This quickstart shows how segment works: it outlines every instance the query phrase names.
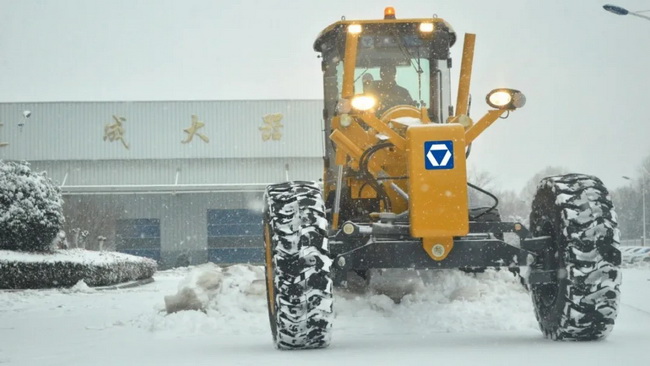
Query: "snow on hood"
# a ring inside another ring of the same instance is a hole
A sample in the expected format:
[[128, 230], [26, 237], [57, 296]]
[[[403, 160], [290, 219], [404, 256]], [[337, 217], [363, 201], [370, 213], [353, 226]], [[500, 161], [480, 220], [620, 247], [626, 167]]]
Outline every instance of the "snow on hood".
[[399, 118], [395, 118], [391, 119], [391, 120], [406, 126], [421, 125], [422, 123], [421, 119], [420, 118], [410, 117], [397, 117]]

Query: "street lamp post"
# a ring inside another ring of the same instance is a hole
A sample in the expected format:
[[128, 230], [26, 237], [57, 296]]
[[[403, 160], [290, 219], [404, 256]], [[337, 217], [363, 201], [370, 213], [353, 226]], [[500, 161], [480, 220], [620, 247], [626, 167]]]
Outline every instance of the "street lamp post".
[[645, 221], [646, 223], [645, 216], [645, 185], [646, 175], [648, 175], [648, 171], [643, 168], [643, 173], [641, 179], [641, 203], [643, 206], [643, 239], [641, 242], [641, 246], [645, 246], [645, 238], [647, 238], [648, 237], [645, 230]]
[[[644, 172], [643, 172], [641, 180], [642, 180], [642, 219], [643, 221], [642, 226], [643, 230], [642, 235], [642, 246], [645, 246], [647, 234], [646, 227], [646, 205], [645, 201], [646, 189], [646, 175], [648, 174], [647, 169], [643, 168]], [[624, 179], [630, 180], [632, 179], [626, 176], [623, 176]]]
[[650, 10], [640, 11], [630, 11], [622, 7], [614, 5], [608, 4], [607, 4], [603, 6], [605, 10], [618, 15], [631, 15], [643, 18], [649, 20], [650, 20], [650, 17], [639, 13], [650, 11]]

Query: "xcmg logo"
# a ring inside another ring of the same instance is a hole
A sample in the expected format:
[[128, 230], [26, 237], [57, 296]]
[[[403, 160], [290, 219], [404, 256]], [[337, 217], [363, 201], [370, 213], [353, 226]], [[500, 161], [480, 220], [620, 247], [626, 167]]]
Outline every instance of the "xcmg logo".
[[424, 143], [425, 165], [426, 170], [431, 170], [454, 169], [453, 141], [427, 141]]

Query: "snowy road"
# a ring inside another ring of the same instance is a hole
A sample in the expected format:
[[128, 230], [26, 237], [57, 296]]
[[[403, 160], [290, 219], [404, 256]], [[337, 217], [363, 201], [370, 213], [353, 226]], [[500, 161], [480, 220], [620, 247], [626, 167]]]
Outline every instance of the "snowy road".
[[537, 328], [529, 296], [509, 273], [491, 272], [474, 277], [455, 271], [435, 272], [430, 284], [408, 296], [398, 306], [384, 295], [359, 295], [337, 292], [335, 328], [331, 347], [324, 350], [288, 352], [277, 351], [272, 346], [263, 292], [260, 286], [249, 286], [250, 280], [261, 273], [244, 267], [223, 283], [220, 294], [210, 303], [209, 312], [187, 311], [165, 316], [163, 296], [175, 294], [179, 283], [187, 273], [187, 269], [157, 273], [155, 283], [132, 289], [97, 291], [88, 289], [0, 292], [0, 364], [23, 365], [332, 365], [366, 364], [387, 365], [409, 364], [494, 365], [524, 364], [529, 365], [649, 365], [650, 361], [647, 350], [650, 339], [650, 267], [624, 270], [621, 308], [615, 329], [606, 341], [587, 343], [564, 343], [545, 340]]

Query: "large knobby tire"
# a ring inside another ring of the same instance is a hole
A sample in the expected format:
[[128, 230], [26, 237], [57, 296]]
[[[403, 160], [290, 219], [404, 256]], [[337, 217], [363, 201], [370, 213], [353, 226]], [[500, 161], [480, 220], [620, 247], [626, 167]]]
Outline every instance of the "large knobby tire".
[[329, 256], [325, 207], [318, 184], [311, 182], [288, 182], [267, 187], [265, 195], [264, 232], [265, 238], [267, 299], [271, 329], [275, 346], [280, 349], [307, 349], [327, 347], [330, 343], [332, 310], [332, 283], [330, 271], [332, 261]]
[[549, 270], [557, 269], [558, 279], [553, 283], [531, 285], [531, 294], [538, 323], [545, 337], [557, 340], [573, 340], [582, 341], [602, 339], [608, 335], [613, 328], [619, 306], [621, 277], [615, 253], [619, 250], [619, 232], [612, 203], [607, 190], [598, 178], [579, 174], [570, 174], [546, 178], [541, 181], [534, 199], [530, 219], [531, 230], [535, 236], [550, 236], [553, 240], [552, 252], [545, 263], [537, 263], [538, 268]]

